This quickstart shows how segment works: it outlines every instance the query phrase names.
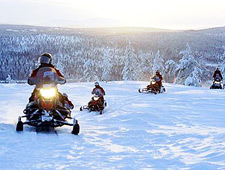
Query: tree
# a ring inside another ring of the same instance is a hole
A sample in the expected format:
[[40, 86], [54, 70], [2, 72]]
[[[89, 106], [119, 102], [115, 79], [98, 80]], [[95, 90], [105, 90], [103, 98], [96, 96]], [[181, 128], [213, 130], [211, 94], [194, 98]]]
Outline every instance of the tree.
[[111, 79], [111, 73], [112, 65], [111, 56], [110, 52], [111, 52], [109, 48], [107, 46], [107, 48], [103, 50], [103, 60], [102, 64], [101, 64], [103, 68], [102, 69], [102, 80], [105, 81], [110, 81]]
[[160, 52], [159, 49], [155, 55], [153, 62], [152, 70], [154, 74], [158, 69], [160, 71], [163, 76], [164, 72], [164, 60], [162, 56], [161, 57]]
[[153, 52], [143, 53], [142, 51], [138, 53], [139, 65], [138, 67], [140, 68], [140, 72], [138, 74], [138, 80], [149, 80], [149, 78], [152, 74], [152, 67], [153, 63], [152, 65], [153, 61], [152, 63], [154, 57], [154, 53]]
[[196, 67], [195, 67], [193, 72], [187, 77], [184, 83], [186, 86], [190, 86], [201, 87], [201, 80], [200, 78], [202, 74], [202, 70]]
[[222, 62], [223, 61], [220, 65], [219, 67], [222, 74], [223, 78], [225, 78], [225, 46], [223, 46], [224, 51], [221, 57]]
[[90, 69], [91, 65], [92, 67], [92, 63], [90, 59], [88, 59], [84, 64], [83, 68], [84, 67], [83, 77], [80, 79], [87, 80], [87, 82], [91, 81], [92, 77], [92, 76]]
[[166, 82], [173, 83], [175, 82], [175, 75], [177, 67], [177, 63], [176, 65], [175, 61], [171, 60], [168, 60], [165, 64], [164, 81], [165, 80]]
[[176, 83], [185, 84], [185, 85], [200, 86], [200, 83], [202, 82], [199, 82], [195, 79], [201, 79], [201, 75], [202, 71], [201, 71], [199, 63], [196, 61], [193, 55], [190, 47], [188, 43], [186, 45], [186, 49], [180, 52], [180, 55], [182, 55], [182, 58], [178, 61], [180, 62], [178, 66], [177, 71]]
[[128, 80], [136, 80], [137, 75], [137, 71], [138, 67], [136, 67], [137, 65], [137, 56], [134, 52], [134, 50], [131, 45], [130, 42], [128, 46], [127, 45], [125, 51], [124, 66], [122, 74], [123, 74], [123, 80], [127, 81]]

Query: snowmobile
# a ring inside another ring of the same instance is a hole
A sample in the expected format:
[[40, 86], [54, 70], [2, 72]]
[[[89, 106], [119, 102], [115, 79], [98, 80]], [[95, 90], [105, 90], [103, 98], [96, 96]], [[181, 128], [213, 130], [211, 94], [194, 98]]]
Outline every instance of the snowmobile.
[[[65, 125], [73, 126], [72, 134], [76, 135], [80, 132], [80, 127], [77, 120], [76, 119], [71, 117], [71, 110], [63, 106], [61, 102], [60, 103], [59, 93], [57, 87], [58, 82], [54, 78], [54, 81], [50, 81], [45, 79], [44, 81], [39, 82], [38, 89], [35, 95], [35, 100], [29, 103], [26, 107], [24, 111], [25, 116], [19, 116], [18, 121], [16, 128], [16, 131], [23, 131], [23, 125], [27, 124], [28, 125], [36, 127], [36, 132], [43, 131], [49, 131], [52, 129]], [[69, 123], [66, 119], [73, 119], [73, 123]], [[22, 118], [26, 118], [26, 121], [22, 122]]]
[[107, 105], [106, 101], [104, 101], [106, 100], [102, 101], [102, 97], [101, 99], [98, 95], [94, 95], [91, 100], [88, 104], [89, 105], [82, 106], [80, 107], [80, 111], [83, 111], [85, 109], [89, 110], [89, 112], [95, 111], [99, 112], [100, 116], [102, 114], [104, 109]]
[[210, 89], [223, 89], [224, 87], [222, 86], [224, 86], [222, 81], [221, 78], [215, 78], [212, 85], [211, 85]]
[[140, 93], [154, 93], [152, 94], [164, 93], [166, 91], [164, 86], [162, 86], [161, 85], [160, 90], [158, 86], [159, 86], [157, 82], [155, 77], [151, 78], [150, 86], [149, 84], [146, 88], [141, 88], [143, 89], [139, 88], [138, 91]]

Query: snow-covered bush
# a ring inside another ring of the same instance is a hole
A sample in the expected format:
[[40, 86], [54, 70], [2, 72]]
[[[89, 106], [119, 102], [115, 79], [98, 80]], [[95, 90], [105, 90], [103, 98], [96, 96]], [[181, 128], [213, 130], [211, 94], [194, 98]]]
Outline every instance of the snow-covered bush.
[[184, 85], [188, 86], [192, 86], [201, 87], [201, 79], [198, 77], [201, 77], [202, 71], [200, 69], [196, 68], [195, 68], [193, 72], [187, 77], [184, 83]]
[[7, 84], [8, 83], [12, 83], [13, 81], [10, 75], [8, 75], [6, 79]]

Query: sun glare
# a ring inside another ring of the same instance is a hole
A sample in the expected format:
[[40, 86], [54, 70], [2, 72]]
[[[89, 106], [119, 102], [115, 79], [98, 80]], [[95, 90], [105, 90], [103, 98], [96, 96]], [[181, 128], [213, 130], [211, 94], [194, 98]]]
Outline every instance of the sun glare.
[[[57, 3], [63, 3], [69, 6], [75, 10], [80, 8], [85, 14], [94, 18], [109, 18], [118, 21], [118, 25], [125, 26], [133, 26], [156, 27], [167, 27], [167, 26], [175, 28], [180, 24], [181, 24], [185, 27], [196, 25], [197, 28], [198, 21], [204, 22], [200, 20], [207, 20], [207, 16], [210, 19], [214, 17], [220, 16], [220, 18], [225, 16], [224, 8], [225, 2], [221, 0], [187, 0], [189, 1], [181, 0], [143, 0], [93, 0], [85, 0], [79, 1], [75, 0], [68, 0], [66, 1], [58, 0]], [[192, 25], [191, 20], [196, 20]], [[184, 24], [186, 21], [186, 25]]]
[[[111, 25], [113, 26], [138, 27], [149, 27], [168, 28], [177, 29], [182, 28], [204, 27], [223, 26], [223, 21], [225, 18], [225, 12], [224, 8], [225, 4], [225, 0], [156, 0], [84, 0], [23, 0], [19, 1], [15, 0], [1, 0], [0, 13], [4, 17], [0, 19], [0, 22], [7, 21], [20, 21], [24, 23], [31, 24], [37, 21], [37, 23], [41, 23], [53, 20], [68, 20], [81, 21], [86, 20], [90, 21], [92, 19], [103, 19], [103, 27], [106, 20], [113, 21]], [[6, 10], [9, 6], [11, 10]], [[16, 20], [13, 16], [17, 16]], [[97, 20], [93, 20], [93, 24]], [[52, 12], [46, 12], [50, 10]]]

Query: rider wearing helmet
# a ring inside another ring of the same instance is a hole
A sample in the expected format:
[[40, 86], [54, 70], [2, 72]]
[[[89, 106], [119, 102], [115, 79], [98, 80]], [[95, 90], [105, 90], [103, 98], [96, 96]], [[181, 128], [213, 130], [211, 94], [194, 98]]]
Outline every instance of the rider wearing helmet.
[[104, 102], [104, 100], [103, 95], [104, 97], [105, 93], [104, 89], [100, 86], [98, 82], [95, 82], [95, 87], [92, 91], [92, 94], [99, 95], [97, 96], [103, 99]]
[[[38, 68], [34, 70], [33, 70], [31, 75], [28, 79], [28, 84], [31, 85], [37, 84], [36, 81], [36, 75], [37, 75], [39, 70], [44, 67], [48, 67], [53, 69], [56, 73], [58, 75], [59, 79], [58, 81], [62, 84], [63, 84], [67, 81], [66, 80], [62, 74], [61, 74], [59, 70], [55, 68], [55, 67], [52, 63], [52, 55], [49, 53], [46, 53], [42, 54], [39, 58], [39, 62], [40, 64]], [[29, 98], [29, 102], [30, 102], [34, 101], [34, 97], [36, 92], [37, 92], [37, 88], [36, 86], [32, 93], [31, 97]], [[60, 98], [63, 98], [62, 94], [60, 93], [59, 92]]]
[[214, 79], [219, 78], [222, 82], [223, 78], [223, 77], [220, 70], [218, 69], [220, 68], [216, 68], [216, 69], [213, 74], [213, 79], [216, 80]]
[[[100, 86], [98, 82], [95, 82], [95, 87], [92, 91], [92, 94], [97, 95], [99, 98], [99, 104], [101, 108], [104, 108], [103, 103], [104, 105], [104, 97], [105, 93], [104, 89]], [[89, 103], [90, 106], [91, 102], [91, 100]]]
[[157, 82], [159, 85], [161, 89], [162, 84], [162, 80], [163, 80], [162, 76], [159, 71], [160, 70], [157, 70], [155, 75], [158, 79], [159, 78]]
[[74, 107], [74, 106], [70, 100], [68, 99], [68, 95], [65, 93], [63, 93], [63, 97], [64, 101], [63, 99], [63, 105], [68, 109], [73, 109]]
[[49, 53], [46, 53], [42, 54], [39, 58], [39, 62], [40, 64], [38, 68], [34, 70], [33, 71], [31, 75], [28, 79], [28, 84], [30, 85], [34, 85], [33, 80], [33, 79], [37, 74], [39, 70], [40, 69], [44, 67], [49, 67], [54, 69], [57, 74], [62, 80], [61, 84], [62, 83], [63, 85], [66, 81], [64, 77], [60, 72], [59, 70], [55, 68], [55, 67], [52, 63], [52, 55]]
[[152, 79], [150, 80], [154, 79], [156, 83], [154, 84], [152, 84], [152, 80], [150, 83], [151, 84], [147, 86], [147, 89], [152, 89], [154, 91], [160, 91], [162, 84], [162, 80], [163, 80], [162, 76], [159, 71], [158, 69], [153, 77], [150, 78]]

